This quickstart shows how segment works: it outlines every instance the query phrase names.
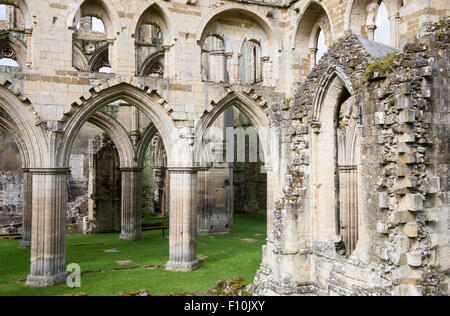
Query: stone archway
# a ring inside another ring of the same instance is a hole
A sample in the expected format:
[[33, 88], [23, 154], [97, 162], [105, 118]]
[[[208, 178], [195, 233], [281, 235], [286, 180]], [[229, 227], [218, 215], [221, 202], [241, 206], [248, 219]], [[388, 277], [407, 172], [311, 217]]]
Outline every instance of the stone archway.
[[[196, 127], [195, 135], [194, 156], [196, 164], [200, 166], [200, 170], [205, 169], [210, 168], [203, 150], [203, 140], [208, 129], [221, 114], [229, 107], [234, 106], [248, 118], [256, 130], [264, 155], [264, 171], [267, 175], [267, 231], [271, 232], [273, 224], [272, 211], [275, 204], [274, 197], [280, 193], [278, 184], [280, 180], [278, 170], [280, 165], [278, 149], [278, 130], [271, 126], [271, 122], [265, 111], [267, 107], [267, 103], [252, 90], [242, 91], [238, 89], [236, 90], [229, 90], [227, 95], [218, 102], [213, 101], [204, 114]], [[199, 172], [199, 199], [204, 199], [200, 177], [200, 171]], [[199, 206], [201, 208], [201, 201]]]

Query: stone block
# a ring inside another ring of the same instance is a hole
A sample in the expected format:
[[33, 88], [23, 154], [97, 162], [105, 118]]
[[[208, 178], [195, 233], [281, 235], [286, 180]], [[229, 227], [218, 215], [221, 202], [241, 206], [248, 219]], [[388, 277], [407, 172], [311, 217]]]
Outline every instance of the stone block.
[[383, 221], [378, 221], [376, 226], [377, 230], [378, 233], [383, 234], [387, 234], [389, 233], [389, 229], [387, 224]]
[[408, 266], [409, 265], [413, 267], [418, 267], [422, 265], [422, 255], [421, 251], [412, 251], [414, 252], [409, 252], [406, 254]]
[[406, 211], [394, 211], [389, 217], [390, 222], [395, 225], [397, 225], [407, 223], [415, 220], [415, 217], [413, 213]]
[[413, 133], [411, 132], [406, 132], [398, 136], [398, 141], [401, 143], [411, 143], [415, 142], [415, 138], [416, 139]]
[[421, 92], [424, 98], [429, 99], [427, 98], [431, 98], [432, 93], [430, 84], [428, 82], [425, 78], [422, 82], [421, 87]]
[[404, 153], [411, 153], [411, 147], [407, 144], [403, 142], [400, 142], [397, 147], [398, 152], [403, 154]]
[[418, 236], [418, 227], [417, 222], [410, 222], [404, 225], [402, 230], [405, 235], [411, 238], [419, 237]]
[[414, 212], [423, 210], [423, 197], [419, 194], [406, 194], [400, 201], [400, 208], [403, 210], [410, 211]]
[[377, 125], [381, 125], [385, 124], [385, 113], [383, 112], [376, 112], [375, 115], [375, 124]]
[[412, 188], [416, 187], [417, 183], [417, 178], [414, 176], [408, 176], [401, 178], [398, 183], [398, 187], [401, 188]]
[[399, 153], [398, 159], [399, 163], [404, 164], [412, 164], [416, 163], [416, 156], [412, 153], [401, 153], [400, 155]]
[[406, 176], [407, 176], [411, 175], [411, 167], [406, 164], [402, 163], [400, 164], [399, 164], [396, 171], [396, 175], [401, 177]]
[[435, 210], [430, 210], [425, 213], [425, 217], [427, 222], [438, 222], [439, 220], [439, 212]]
[[378, 207], [381, 209], [385, 209], [389, 208], [389, 195], [385, 192], [379, 192], [378, 195]]
[[406, 82], [399, 84], [398, 94], [403, 96], [408, 95], [411, 93], [411, 84], [409, 82]]
[[396, 120], [400, 123], [411, 123], [415, 122], [416, 118], [417, 111], [408, 108], [404, 108], [406, 109], [401, 110], [398, 116], [398, 120]]
[[433, 177], [429, 179], [427, 190], [428, 193], [436, 193], [440, 192], [440, 178], [438, 177]]
[[395, 108], [401, 110], [409, 108], [411, 104], [411, 100], [409, 96], [402, 95], [398, 95], [395, 99]]

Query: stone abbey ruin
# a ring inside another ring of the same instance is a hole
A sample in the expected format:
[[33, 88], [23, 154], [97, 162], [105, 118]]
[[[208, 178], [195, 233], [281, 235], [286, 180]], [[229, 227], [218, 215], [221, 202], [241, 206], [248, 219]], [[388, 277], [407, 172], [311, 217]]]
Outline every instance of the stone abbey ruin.
[[[120, 240], [142, 240], [142, 215], [147, 214], [169, 216], [169, 259], [164, 269], [188, 273], [200, 267], [197, 252], [197, 234], [226, 234], [233, 230], [233, 213], [242, 212], [267, 216], [267, 238], [260, 267], [248, 289], [253, 295], [366, 295], [431, 296], [448, 294], [449, 255], [450, 123], [448, 79], [450, 74], [450, 0], [72, 0], [0, 0], [0, 234], [21, 234], [23, 251], [32, 251], [27, 286], [49, 287], [66, 281], [66, 234], [120, 232]], [[387, 14], [384, 28], [378, 23], [381, 10]], [[384, 35], [388, 42], [380, 43], [379, 37]]]

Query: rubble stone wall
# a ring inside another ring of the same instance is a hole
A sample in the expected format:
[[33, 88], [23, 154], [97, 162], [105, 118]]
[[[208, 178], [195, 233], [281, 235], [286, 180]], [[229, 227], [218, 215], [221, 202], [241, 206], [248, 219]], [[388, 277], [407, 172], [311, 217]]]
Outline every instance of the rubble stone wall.
[[[373, 56], [377, 51], [370, 48], [364, 40], [356, 36], [349, 36], [334, 45], [299, 90], [289, 109], [281, 105], [273, 107], [275, 117], [281, 118], [282, 110], [290, 112], [289, 124], [291, 151], [283, 199], [277, 201], [277, 208], [274, 212], [274, 228], [263, 251], [263, 263], [255, 279], [254, 292], [261, 294], [377, 295], [447, 295], [448, 291], [448, 182], [448, 123], [449, 113], [448, 109], [449, 19], [437, 24], [427, 24], [421, 37], [406, 45], [403, 51], [377, 60]], [[339, 231], [326, 235], [314, 223], [327, 226], [330, 220], [323, 215], [333, 216], [334, 211], [315, 210], [314, 206], [324, 180], [317, 179], [312, 163], [316, 158], [314, 140], [324, 127], [315, 114], [315, 102], [322, 91], [326, 92], [337, 77], [351, 93], [353, 102], [360, 111], [361, 153], [360, 178], [360, 232], [357, 248], [349, 257], [340, 253]]]

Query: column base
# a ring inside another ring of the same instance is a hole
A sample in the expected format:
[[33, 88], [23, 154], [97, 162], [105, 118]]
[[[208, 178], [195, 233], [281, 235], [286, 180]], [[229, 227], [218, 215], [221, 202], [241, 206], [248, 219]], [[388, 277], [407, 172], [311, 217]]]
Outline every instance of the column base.
[[119, 238], [120, 240], [129, 241], [134, 241], [143, 240], [144, 238], [145, 237], [141, 234], [143, 233], [138, 233], [126, 234], [122, 233]]
[[166, 270], [168, 271], [181, 272], [186, 272], [193, 271], [201, 267], [198, 260], [194, 260], [196, 261], [188, 262], [179, 262], [169, 261], [166, 265]]
[[50, 276], [45, 276], [29, 275], [27, 278], [26, 285], [32, 287], [50, 287], [56, 285], [65, 283], [69, 273], [65, 272], [58, 275]]
[[28, 241], [22, 240], [19, 247], [23, 249], [27, 249], [31, 248], [31, 241]]

